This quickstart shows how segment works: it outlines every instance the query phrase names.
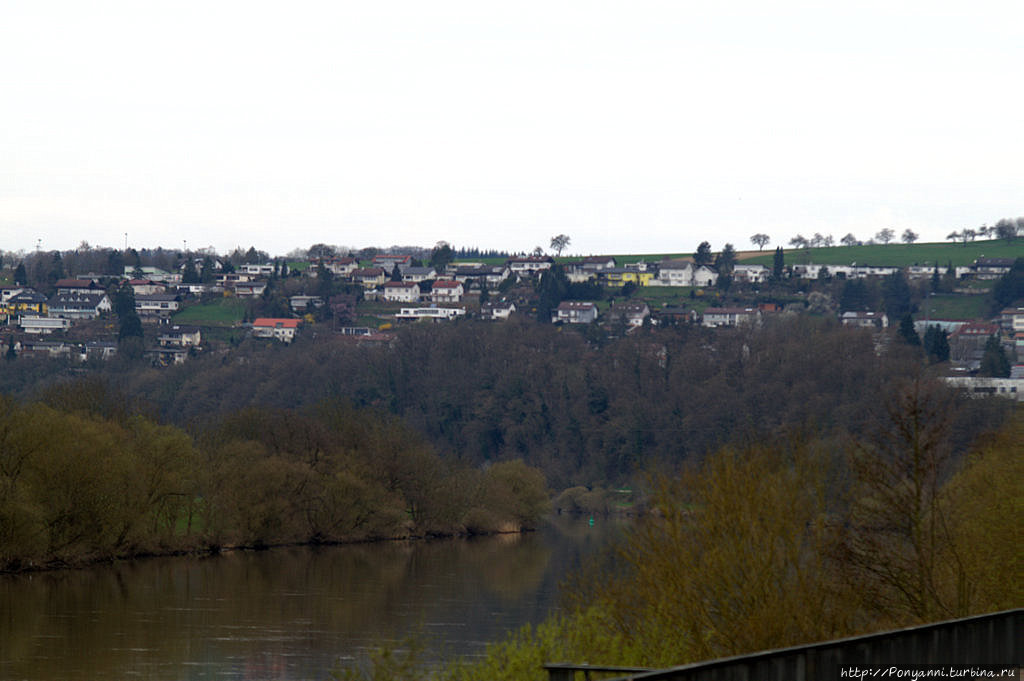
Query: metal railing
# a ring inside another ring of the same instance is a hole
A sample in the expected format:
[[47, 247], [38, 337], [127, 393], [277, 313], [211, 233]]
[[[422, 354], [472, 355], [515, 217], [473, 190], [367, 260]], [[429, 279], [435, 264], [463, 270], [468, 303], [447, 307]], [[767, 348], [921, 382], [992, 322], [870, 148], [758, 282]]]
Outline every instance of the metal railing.
[[662, 670], [553, 663], [544, 665], [551, 681], [574, 681], [576, 672], [583, 672], [588, 681], [592, 672], [620, 673], [625, 674], [609, 681], [813, 681], [824, 679], [840, 679], [840, 667], [896, 665], [1003, 665], [1019, 667], [1024, 646], [1022, 642], [1024, 608], [890, 631], [695, 663]]

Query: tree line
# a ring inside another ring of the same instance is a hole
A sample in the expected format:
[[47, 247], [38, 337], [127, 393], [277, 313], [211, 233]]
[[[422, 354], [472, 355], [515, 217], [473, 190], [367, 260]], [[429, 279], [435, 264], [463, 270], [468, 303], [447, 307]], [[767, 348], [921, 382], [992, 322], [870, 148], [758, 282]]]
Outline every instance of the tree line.
[[160, 423], [100, 380], [82, 379], [51, 386], [37, 401], [19, 402], [10, 397], [0, 398], [0, 570], [26, 569], [153, 553], [218, 550], [225, 546], [263, 546], [285, 543], [321, 543], [388, 537], [491, 532], [532, 527], [546, 510], [548, 495], [542, 473], [514, 459], [480, 469], [441, 459], [429, 444], [395, 418], [333, 399], [299, 411], [253, 407], [229, 413], [195, 434]]

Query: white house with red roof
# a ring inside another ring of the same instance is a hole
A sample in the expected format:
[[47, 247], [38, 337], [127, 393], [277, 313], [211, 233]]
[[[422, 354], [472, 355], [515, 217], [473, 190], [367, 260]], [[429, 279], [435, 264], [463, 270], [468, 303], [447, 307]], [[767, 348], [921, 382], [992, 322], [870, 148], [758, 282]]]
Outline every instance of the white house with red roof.
[[454, 280], [437, 280], [432, 285], [431, 296], [431, 300], [436, 303], [447, 302], [460, 302], [465, 294], [465, 291], [462, 283]]
[[283, 318], [256, 318], [252, 324], [252, 332], [253, 336], [263, 338], [273, 338], [284, 342], [289, 343], [293, 340], [301, 323], [301, 319]]

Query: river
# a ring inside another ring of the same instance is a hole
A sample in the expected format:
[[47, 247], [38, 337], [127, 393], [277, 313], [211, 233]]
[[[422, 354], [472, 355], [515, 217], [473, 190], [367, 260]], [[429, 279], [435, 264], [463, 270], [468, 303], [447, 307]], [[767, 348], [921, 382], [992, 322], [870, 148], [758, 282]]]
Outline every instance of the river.
[[426, 640], [433, 658], [481, 655], [487, 643], [524, 624], [538, 622], [558, 607], [558, 586], [567, 574], [591, 559], [627, 526], [625, 521], [554, 518], [536, 533], [462, 539], [404, 541], [325, 547], [289, 547], [260, 551], [236, 551], [213, 557], [175, 557], [138, 560], [74, 570], [0, 576], [0, 679], [42, 681], [87, 681], [131, 678], [160, 680], [325, 679], [333, 669], [365, 659], [367, 651], [414, 634]]

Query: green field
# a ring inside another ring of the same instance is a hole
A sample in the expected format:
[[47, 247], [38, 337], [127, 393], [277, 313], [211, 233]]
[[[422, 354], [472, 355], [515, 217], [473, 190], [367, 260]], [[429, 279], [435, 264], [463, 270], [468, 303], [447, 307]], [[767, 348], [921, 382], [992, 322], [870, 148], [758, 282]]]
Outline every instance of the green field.
[[[1000, 240], [982, 240], [966, 244], [954, 243], [925, 243], [913, 244], [893, 243], [888, 245], [840, 246], [826, 248], [796, 249], [783, 247], [787, 264], [800, 264], [809, 262], [833, 265], [857, 263], [863, 265], [894, 266], [949, 264], [956, 266], [970, 265], [977, 257], [1024, 258], [1024, 241], [1019, 240], [1013, 243]], [[612, 254], [619, 266], [643, 260], [650, 263], [656, 263], [668, 259], [692, 258], [693, 251], [680, 253]], [[762, 252], [746, 251], [740, 252], [740, 258], [743, 263], [773, 265], [774, 247], [768, 246]], [[480, 258], [472, 261], [490, 264], [504, 264], [506, 258]], [[558, 263], [567, 264], [580, 261], [582, 256], [568, 256], [556, 259]]]
[[172, 317], [175, 323], [203, 326], [233, 326], [242, 321], [245, 313], [245, 303], [235, 298], [224, 298], [213, 301], [188, 306]]
[[989, 317], [989, 297], [982, 295], [935, 294], [929, 297], [922, 303], [918, 312], [915, 316], [916, 320], [937, 319], [981, 319]]
[[[931, 265], [937, 264], [944, 266], [950, 263], [955, 266], [970, 265], [977, 257], [1024, 258], [1024, 241], [1009, 243], [999, 240], [974, 241], [966, 245], [949, 243], [898, 244], [801, 249], [784, 249], [785, 264], [800, 264], [809, 262], [833, 265], [848, 264], [887, 266]], [[744, 263], [773, 265], [774, 250], [765, 249], [765, 253], [743, 259]]]

